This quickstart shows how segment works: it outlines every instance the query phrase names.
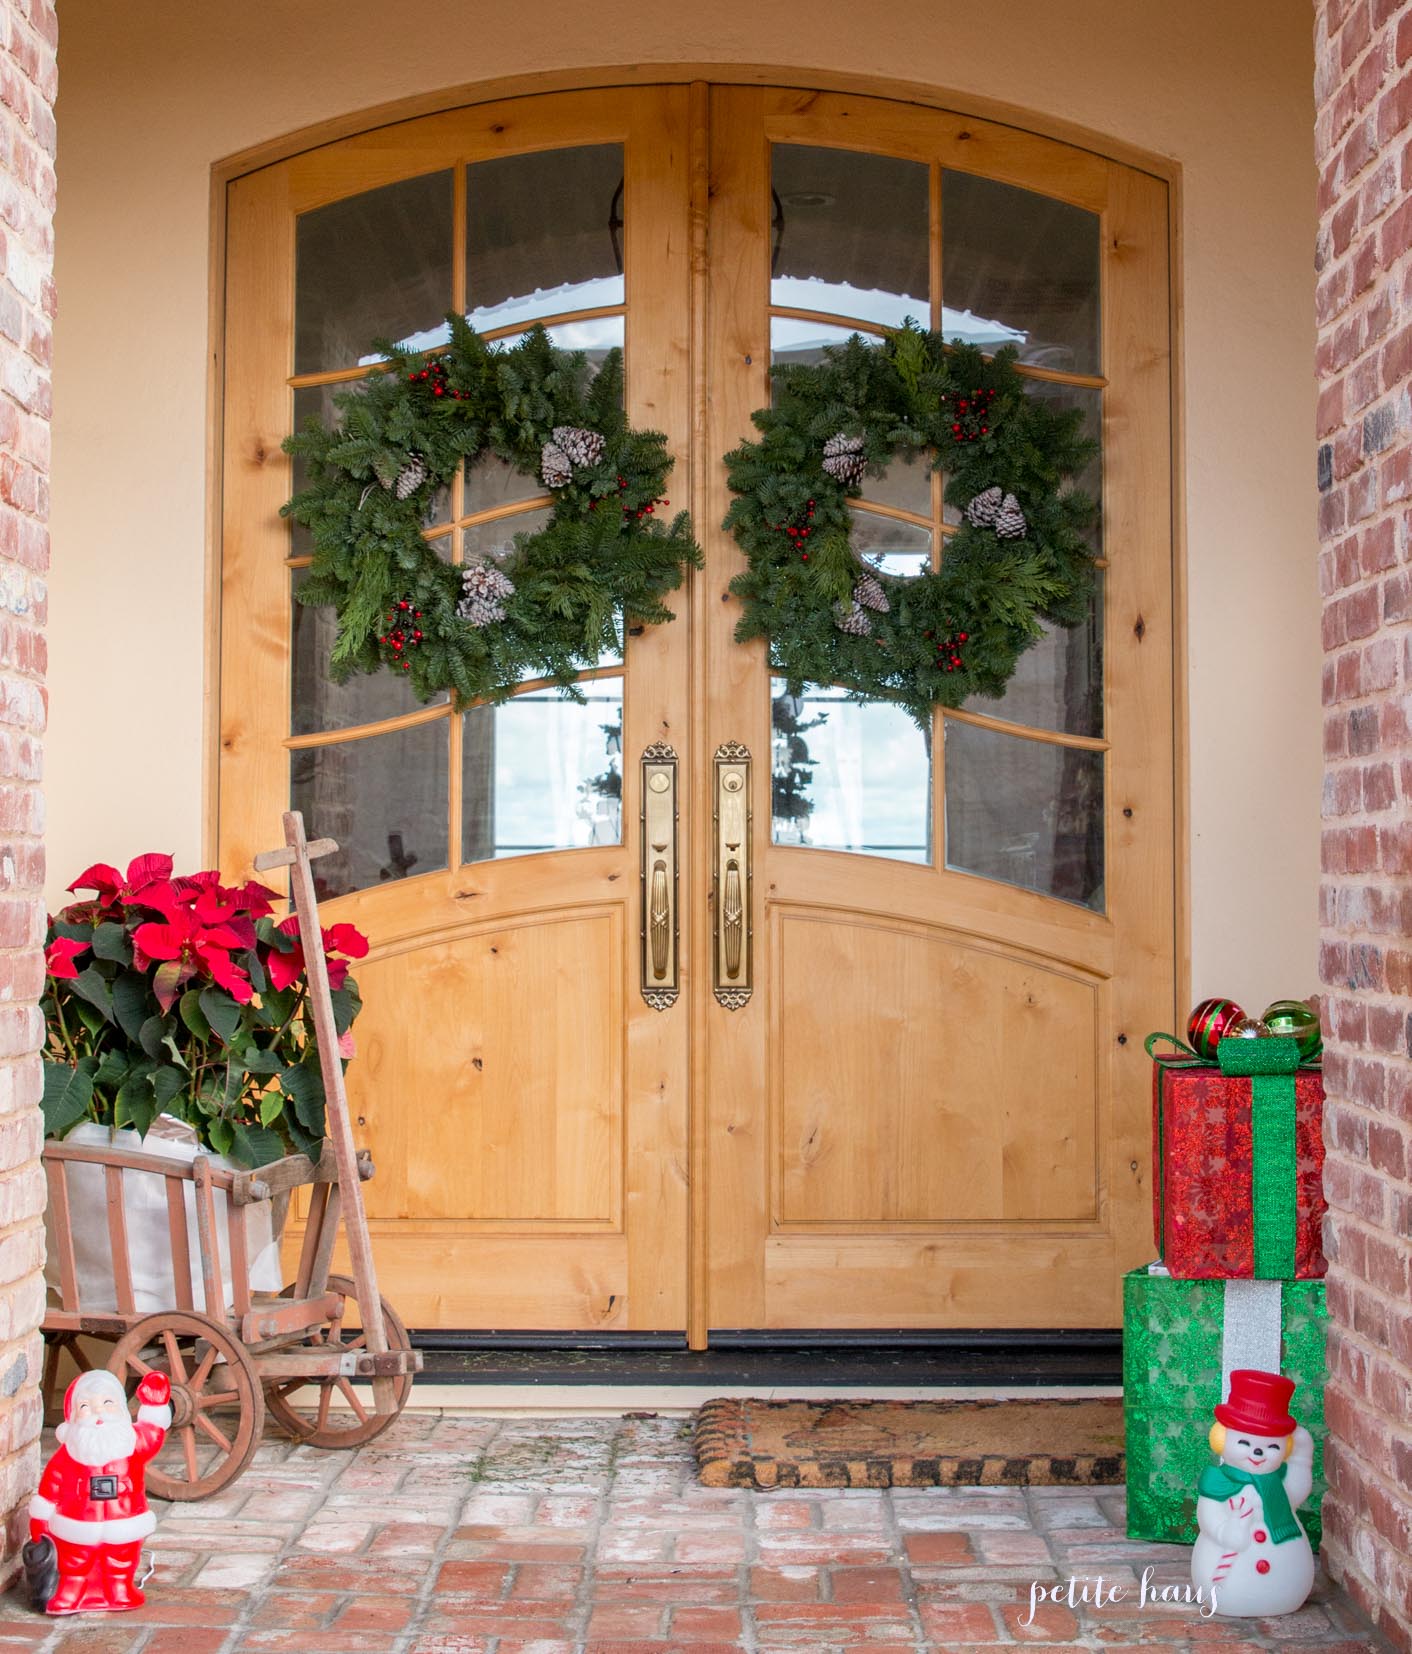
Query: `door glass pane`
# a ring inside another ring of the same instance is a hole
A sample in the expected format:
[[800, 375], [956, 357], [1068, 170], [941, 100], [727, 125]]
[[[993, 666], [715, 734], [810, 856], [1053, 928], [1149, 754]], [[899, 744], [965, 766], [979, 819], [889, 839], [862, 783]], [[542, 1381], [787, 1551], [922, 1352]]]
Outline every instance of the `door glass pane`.
[[465, 471], [465, 513], [469, 516], [507, 504], [542, 496], [547, 491], [541, 480], [532, 474], [522, 472], [508, 462], [493, 454], [485, 453], [473, 462], [468, 462]]
[[[852, 335], [852, 330], [846, 327], [787, 317], [772, 317], [770, 325], [772, 364], [791, 363], [818, 364], [824, 360], [824, 346], [845, 344]], [[882, 344], [878, 335], [862, 334], [865, 343]]]
[[[291, 734], [303, 735], [375, 722], [416, 710], [421, 705], [406, 678], [390, 670], [356, 675], [340, 685], [330, 677], [328, 662], [337, 624], [333, 606], [307, 607], [292, 600]], [[291, 570], [293, 592], [297, 592], [307, 577], [306, 569]], [[445, 692], [433, 699], [446, 701]]]
[[771, 303], [776, 306], [821, 311], [898, 326], [910, 316], [926, 324], [929, 316], [929, 169], [922, 163], [848, 151], [792, 145], [773, 146], [773, 227]]
[[537, 533], [548, 525], [552, 517], [552, 509], [540, 508], [469, 525], [463, 531], [463, 561], [468, 563], [490, 559], [501, 561], [512, 554], [516, 535]]
[[930, 518], [931, 514], [931, 459], [927, 454], [914, 450], [899, 450], [880, 476], [866, 474], [862, 483], [862, 498], [866, 501], [888, 505]]
[[1045, 624], [1043, 637], [1021, 657], [1004, 694], [997, 699], [972, 698], [967, 709], [1046, 730], [1088, 736], [1103, 735], [1103, 572], [1099, 569], [1087, 620], [1067, 630]]
[[1103, 555], [1103, 458], [1102, 449], [1103, 427], [1103, 392], [1101, 388], [1074, 386], [1056, 382], [1035, 380], [1027, 382], [1026, 393], [1062, 409], [1077, 408], [1083, 413], [1083, 432], [1098, 443], [1098, 450], [1092, 462], [1075, 481], [1075, 485], [1088, 495], [1099, 508], [1086, 537], [1097, 555]]
[[853, 526], [851, 539], [854, 550], [865, 562], [887, 574], [905, 577], [924, 573], [930, 568], [931, 533], [917, 525], [855, 508], [850, 511]]
[[447, 865], [448, 720], [443, 717], [421, 725], [370, 738], [290, 752], [290, 806], [303, 812], [309, 837], [329, 837], [338, 841], [339, 851], [312, 864], [319, 896], [331, 897], [393, 880], [444, 869]]
[[594, 145], [510, 156], [472, 164], [467, 168], [467, 290], [470, 322], [481, 331], [516, 326], [550, 314], [625, 303], [622, 246], [624, 156], [620, 145]]
[[555, 691], [528, 692], [498, 707], [478, 706], [463, 714], [463, 862], [621, 842], [623, 679], [617, 676], [580, 683], [586, 702], [581, 705]]
[[405, 180], [339, 201], [299, 216], [296, 222], [295, 373], [326, 371], [379, 360], [371, 342], [387, 337], [415, 349], [429, 348], [449, 338], [444, 318], [452, 306], [452, 174], [448, 171]]
[[1017, 343], [1022, 362], [1072, 372], [1100, 372], [1099, 279], [1099, 217], [1095, 214], [1049, 197], [966, 173], [945, 171], [942, 186], [942, 283], [946, 314], [945, 335], [988, 346], [1009, 341]]
[[1102, 911], [1104, 907], [1104, 756], [1098, 751], [1069, 749], [1009, 735], [946, 718], [945, 723], [946, 867], [976, 874]]
[[[610, 350], [624, 348], [625, 318], [621, 315], [590, 318], [553, 325], [546, 330], [551, 341], [565, 350], [582, 351], [587, 359], [591, 380]], [[498, 346], [508, 349], [524, 338], [525, 332], [504, 336], [495, 341]]]
[[807, 685], [803, 696], [791, 696], [783, 679], [772, 681], [772, 813], [774, 843], [842, 850], [919, 863], [931, 860], [931, 771], [929, 738], [903, 709], [885, 702], [851, 703], [842, 689]]

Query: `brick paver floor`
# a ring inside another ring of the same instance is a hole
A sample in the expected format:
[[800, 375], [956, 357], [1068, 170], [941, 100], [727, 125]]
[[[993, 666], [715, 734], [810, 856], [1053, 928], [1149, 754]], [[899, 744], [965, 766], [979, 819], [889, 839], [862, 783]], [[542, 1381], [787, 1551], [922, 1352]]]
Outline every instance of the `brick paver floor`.
[[[1187, 1581], [1186, 1551], [1125, 1540], [1122, 1489], [734, 1492], [694, 1484], [685, 1420], [667, 1417], [506, 1419], [407, 1414], [379, 1441], [355, 1453], [328, 1453], [270, 1440], [228, 1494], [199, 1504], [165, 1507], [150, 1549], [156, 1563], [147, 1608], [136, 1614], [54, 1622], [31, 1615], [14, 1592], [0, 1606], [0, 1646], [47, 1654], [234, 1654], [238, 1650], [320, 1654], [763, 1654], [940, 1654], [1019, 1644], [1131, 1654], [1155, 1647], [1229, 1654], [1274, 1650], [1353, 1654], [1386, 1648], [1324, 1579], [1300, 1614], [1269, 1622], [1201, 1621], [1192, 1610], [1136, 1603], [1140, 1577], [1150, 1567], [1153, 1587]], [[1045, 1603], [1027, 1625], [1032, 1585], [1098, 1578], [1129, 1595], [1102, 1608]]]

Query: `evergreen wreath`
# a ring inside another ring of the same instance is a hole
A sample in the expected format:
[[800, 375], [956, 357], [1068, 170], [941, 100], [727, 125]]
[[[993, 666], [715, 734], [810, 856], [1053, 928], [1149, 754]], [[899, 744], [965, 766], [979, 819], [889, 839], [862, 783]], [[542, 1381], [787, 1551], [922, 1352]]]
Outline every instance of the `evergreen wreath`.
[[[662, 433], [634, 430], [624, 418], [622, 351], [611, 350], [592, 379], [585, 354], [556, 348], [539, 325], [511, 348], [495, 349], [459, 316], [451, 315], [449, 344], [424, 354], [379, 341], [388, 368], [335, 397], [338, 416], [330, 428], [314, 416], [283, 447], [307, 463], [307, 484], [282, 510], [312, 532], [313, 565], [298, 595], [302, 604], [335, 606], [338, 622], [329, 665], [335, 681], [386, 667], [405, 675], [423, 701], [448, 688], [458, 703], [505, 700], [526, 677], [550, 678], [572, 693], [575, 675], [622, 645], [623, 625], [671, 620], [663, 595], [681, 584], [685, 567], [702, 561], [685, 512], [665, 523], [656, 516], [671, 460]], [[422, 533], [431, 500], [464, 463], [489, 452], [540, 480], [552, 497], [553, 518], [540, 532], [518, 534], [506, 556], [452, 565]]]
[[[999, 696], [1045, 620], [1066, 627], [1083, 620], [1092, 590], [1094, 553], [1084, 537], [1096, 507], [1073, 483], [1098, 449], [1081, 431], [1082, 411], [1058, 409], [1028, 394], [1009, 345], [993, 356], [910, 323], [873, 345], [858, 336], [825, 350], [823, 362], [775, 367], [775, 404], [752, 415], [761, 435], [725, 456], [734, 500], [725, 521], [747, 554], [748, 566], [730, 585], [744, 603], [737, 640], [769, 639], [772, 663], [797, 695], [804, 683], [839, 684], [859, 697], [897, 700], [925, 723], [933, 703], [955, 708], [974, 695]], [[962, 516], [957, 530], [946, 538], [940, 570], [911, 577], [890, 576], [863, 563], [851, 545], [849, 504], [867, 470], [879, 473], [900, 451], [927, 451], [945, 478], [944, 498]]]

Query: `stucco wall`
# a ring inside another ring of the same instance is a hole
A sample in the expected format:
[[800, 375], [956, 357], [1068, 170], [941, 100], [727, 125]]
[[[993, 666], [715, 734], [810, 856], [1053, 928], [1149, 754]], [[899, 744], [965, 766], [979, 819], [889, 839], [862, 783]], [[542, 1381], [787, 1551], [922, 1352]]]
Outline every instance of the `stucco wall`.
[[1315, 986], [1320, 776], [1319, 645], [1312, 468], [1312, 46], [1308, 8], [1282, 0], [1188, 0], [1179, 6], [1094, 0], [1013, 0], [1007, 7], [844, 0], [713, 0], [703, 7], [544, 0], [532, 7], [424, 0], [391, 11], [372, 0], [314, 3], [65, 0], [57, 275], [64, 302], [55, 341], [54, 510], [50, 863], [55, 889], [85, 863], [161, 847], [192, 863], [202, 850], [203, 645], [209, 170], [213, 160], [306, 124], [447, 85], [584, 64], [705, 62], [788, 65], [778, 78], [807, 85], [813, 70], [874, 74], [1003, 102], [1177, 159], [1185, 170], [1181, 276], [1185, 294], [1186, 477], [1192, 991], [1230, 991], [1252, 1006]]

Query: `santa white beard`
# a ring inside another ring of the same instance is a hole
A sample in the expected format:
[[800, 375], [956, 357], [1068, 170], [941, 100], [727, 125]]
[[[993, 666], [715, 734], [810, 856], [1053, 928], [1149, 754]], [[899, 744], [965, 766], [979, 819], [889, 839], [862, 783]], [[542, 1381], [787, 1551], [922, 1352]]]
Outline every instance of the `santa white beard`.
[[84, 1465], [99, 1466], [132, 1456], [137, 1444], [135, 1428], [129, 1416], [117, 1416], [106, 1420], [68, 1421], [62, 1428], [61, 1443], [72, 1458]]

